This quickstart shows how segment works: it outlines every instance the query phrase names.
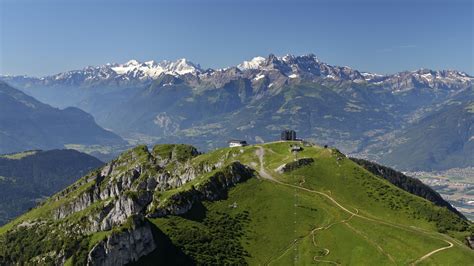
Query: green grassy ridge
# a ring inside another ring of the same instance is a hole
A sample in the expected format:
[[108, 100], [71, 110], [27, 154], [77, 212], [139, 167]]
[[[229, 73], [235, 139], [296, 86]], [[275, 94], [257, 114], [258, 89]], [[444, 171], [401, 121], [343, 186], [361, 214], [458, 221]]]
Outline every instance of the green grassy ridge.
[[[67, 254], [74, 256], [67, 261], [76, 264], [84, 259], [84, 252], [103, 239], [117, 231], [117, 227], [110, 231], [100, 232], [89, 234], [79, 234], [76, 238], [69, 237], [64, 228], [77, 226], [86, 228], [89, 222], [88, 217], [97, 213], [113, 199], [96, 201], [85, 209], [71, 214], [61, 220], [52, 220], [53, 212], [60, 207], [68, 205], [80, 195], [95, 187], [100, 186], [108, 182], [115, 182], [114, 177], [98, 178], [93, 177], [99, 175], [100, 170], [95, 170], [77, 181], [42, 204], [0, 229], [1, 240], [4, 250], [0, 249], [0, 257], [5, 256], [14, 260], [26, 262], [28, 257], [35, 255], [44, 254], [59, 249], [64, 249]], [[151, 168], [144, 171], [144, 177], [157, 173], [152, 169], [153, 165], [149, 163], [155, 159], [145, 146], [139, 146], [124, 153], [111, 163], [117, 165], [118, 171], [125, 173], [138, 165]], [[220, 174], [226, 172], [227, 167], [225, 166], [221, 169], [217, 169], [210, 173], [200, 176], [179, 189], [171, 191], [170, 195], [176, 194], [178, 190], [185, 190], [190, 188], [206, 186], [206, 179], [220, 179]], [[189, 156], [195, 156], [195, 149], [185, 145], [170, 146], [166, 144], [165, 148], [171, 148], [173, 160], [184, 160]], [[42, 232], [54, 232], [56, 228], [63, 228], [63, 233], [57, 236], [59, 245], [52, 245], [48, 239], [44, 239]], [[41, 221], [41, 230], [26, 230], [22, 229], [14, 230], [20, 224], [29, 221]], [[21, 243], [26, 243], [23, 248], [29, 251], [25, 253], [12, 252], [12, 248], [16, 249]], [[124, 195], [132, 198], [142, 191], [125, 191]], [[78, 253], [73, 253], [69, 248], [79, 246]], [[30, 236], [20, 234], [20, 231], [28, 231]], [[7, 239], [18, 239], [18, 242], [12, 242]], [[70, 242], [72, 246], [60, 244]], [[157, 148], [165, 145], [157, 145], [154, 150], [156, 152]], [[36, 244], [30, 243], [31, 238]], [[41, 245], [43, 240], [47, 242]]]
[[84, 179], [82, 178], [65, 190], [67, 191], [72, 188], [76, 189], [66, 194], [60, 192], [24, 214], [18, 217], [9, 223], [1, 227], [0, 228], [0, 236], [4, 234], [9, 230], [14, 229], [18, 225], [25, 221], [44, 220], [48, 220], [52, 219], [55, 210], [70, 203], [80, 195], [95, 185], [95, 181], [92, 181], [84, 183]]
[[[316, 226], [334, 223], [348, 218], [348, 214], [340, 210], [325, 198], [311, 193], [300, 192], [296, 210], [297, 226], [293, 225], [294, 205], [294, 189], [262, 180], [252, 179], [231, 189], [227, 200], [203, 203], [210, 220], [216, 211], [235, 215], [244, 210], [249, 213], [249, 222], [244, 226], [245, 234], [239, 239], [249, 254], [245, 261], [250, 264], [264, 264], [287, 265], [293, 262], [296, 254], [302, 264], [314, 263], [313, 257], [324, 248], [332, 250], [328, 256], [321, 258], [344, 264], [408, 264], [429, 252], [447, 245], [442, 239], [448, 239], [456, 244], [442, 260], [447, 265], [458, 265], [472, 261], [474, 254], [467, 247], [448, 236], [437, 233], [438, 227], [426, 214], [412, 215], [411, 208], [427, 208], [435, 213], [442, 212], [441, 219], [453, 219], [455, 223], [459, 222], [456, 215], [421, 198], [412, 195], [375, 176], [347, 159], [335, 150], [316, 148], [307, 148], [297, 156], [316, 158], [316, 165], [327, 168], [325, 171], [308, 166], [278, 177], [290, 184], [299, 185], [302, 176], [313, 177], [302, 186], [327, 192], [336, 196], [338, 202], [343, 202], [371, 218], [390, 222], [387, 224], [372, 222], [356, 217], [349, 222], [337, 224], [320, 234], [321, 247], [314, 247], [308, 233]], [[174, 246], [181, 249], [198, 263], [205, 264], [209, 262], [201, 257], [193, 257], [193, 253], [186, 250], [193, 245], [193, 236], [185, 238], [192, 243], [183, 244], [183, 235], [189, 227], [200, 228], [205, 225], [194, 217], [183, 217], [172, 216], [151, 220], [155, 225], [168, 234]], [[372, 206], [369, 201], [375, 200], [366, 193], [351, 193], [351, 191], [335, 190], [339, 186], [344, 186], [335, 181], [362, 188], [383, 189], [388, 190], [383, 194], [394, 193], [393, 198], [400, 200], [408, 196], [407, 210], [391, 207], [392, 198], [386, 203], [380, 199]], [[271, 154], [265, 162], [268, 171], [272, 171], [284, 162], [293, 160], [292, 156], [288, 157], [289, 143], [273, 143], [264, 145], [267, 154]], [[345, 172], [351, 170], [359, 174], [351, 183], [349, 178], [340, 178]], [[297, 250], [285, 253], [288, 248], [293, 249], [292, 242], [298, 238]], [[217, 151], [222, 157], [236, 149], [225, 149]], [[179, 228], [179, 235], [169, 227], [170, 223]], [[253, 155], [247, 153], [246, 160], [257, 160]], [[323, 173], [316, 184], [314, 173]], [[425, 261], [431, 264], [439, 260], [429, 258]], [[245, 151], [255, 151], [255, 147], [245, 147]], [[339, 192], [347, 193], [347, 197], [338, 197]], [[235, 209], [230, 207], [234, 202], [239, 206]], [[334, 171], [340, 163], [342, 170]], [[220, 156], [207, 155], [216, 160]], [[464, 231], [459, 238], [464, 237], [468, 232]], [[385, 253], [391, 254], [392, 261]], [[362, 209], [368, 205], [371, 209]], [[355, 195], [357, 200], [350, 200]], [[209, 238], [209, 243], [216, 241]], [[356, 201], [365, 198], [361, 203]], [[277, 176], [276, 172], [271, 174]]]
[[[101, 187], [109, 182], [114, 182], [114, 180], [107, 178], [103, 180], [98, 180], [93, 177], [100, 175], [100, 168], [92, 171], [63, 190], [57, 193], [39, 205], [28, 212], [18, 217], [4, 226], [0, 228], [0, 235], [17, 225], [25, 221], [37, 219], [46, 219], [50, 218], [55, 210], [70, 203], [80, 195], [85, 192], [91, 189], [100, 183]], [[144, 176], [150, 175], [156, 173], [155, 168], [150, 166], [150, 161], [155, 160], [152, 154], [148, 149], [146, 145], [139, 145], [123, 153], [108, 164], [118, 165], [117, 171], [122, 172], [132, 171], [137, 165], [141, 165], [147, 167]], [[159, 150], [163, 149], [165, 154], [168, 148], [173, 155], [182, 160], [188, 155], [191, 149], [189, 145], [173, 144], [168, 145], [156, 145], [153, 150], [155, 153]]]
[[26, 157], [33, 155], [39, 152], [42, 152], [39, 150], [31, 150], [29, 151], [25, 151], [17, 153], [13, 153], [9, 154], [0, 155], [0, 158], [2, 158], [14, 160], [19, 160]]
[[184, 162], [198, 154], [196, 148], [190, 145], [182, 144], [158, 144], [153, 147], [152, 153], [155, 157], [158, 156], [163, 159], [175, 160], [179, 162]]
[[363, 167], [370, 172], [387, 180], [391, 183], [404, 190], [416, 195], [424, 198], [430, 201], [439, 206], [448, 208], [450, 210], [463, 217], [464, 219], [464, 216], [441, 197], [441, 195], [427, 185], [426, 185], [418, 179], [407, 176], [400, 172], [394, 170], [394, 169], [380, 165], [363, 159], [351, 158], [350, 159]]
[[[344, 155], [336, 150], [332, 149], [326, 149], [314, 147], [306, 149], [296, 155], [299, 158], [307, 157], [316, 159], [314, 163], [306, 167], [301, 168], [286, 174], [280, 174], [275, 171], [282, 161], [290, 161], [294, 159], [294, 155], [288, 156], [288, 143], [276, 143], [270, 145], [267, 154], [271, 154], [271, 158], [265, 160], [265, 164], [274, 176], [280, 177], [282, 181], [293, 183], [305, 180], [304, 186], [312, 189], [316, 189], [320, 191], [331, 191], [341, 199], [347, 202], [353, 201], [362, 207], [366, 205], [371, 205], [375, 206], [380, 205], [381, 209], [390, 208], [395, 210], [408, 209], [420, 210], [420, 215], [429, 220], [435, 220], [437, 215], [444, 215], [447, 220], [455, 223], [459, 223], [457, 230], [466, 230], [469, 223], [458, 217], [446, 209], [432, 205], [431, 202], [400, 189], [389, 182], [374, 175], [362, 167], [354, 163]], [[422, 212], [425, 210], [430, 210], [430, 213]], [[262, 145], [263, 148], [269, 145]]]
[[72, 150], [58, 150], [38, 151], [27, 151], [20, 153], [3, 156], [0, 156], [0, 211], [0, 225], [4, 224], [32, 208], [36, 205], [38, 201], [42, 201], [45, 197], [50, 196], [72, 183], [92, 169], [99, 167], [104, 164], [94, 157]]
[[[210, 229], [203, 220], [216, 220], [216, 214], [225, 213], [229, 216], [235, 218], [240, 214], [247, 213], [246, 218], [239, 221], [242, 225], [244, 234], [237, 237], [241, 245], [249, 254], [244, 256], [246, 263], [252, 265], [262, 264], [279, 265], [292, 264], [297, 254], [299, 263], [304, 265], [313, 263], [312, 258], [324, 248], [331, 249], [330, 255], [321, 259], [330, 260], [344, 264], [363, 264], [367, 265], [404, 264], [411, 263], [428, 252], [446, 245], [443, 241], [437, 240], [439, 236], [432, 232], [426, 234], [413, 230], [403, 230], [386, 225], [370, 223], [360, 218], [354, 218], [348, 223], [361, 233], [356, 233], [344, 224], [336, 224], [329, 229], [317, 234], [318, 246], [314, 247], [310, 233], [316, 227], [337, 223], [348, 218], [348, 214], [337, 208], [326, 198], [301, 191], [295, 201], [293, 188], [258, 179], [251, 179], [231, 189], [226, 200], [214, 202], [206, 202], [188, 215], [153, 219], [150, 221], [169, 237], [174, 247], [181, 250], [198, 264], [207, 264], [211, 262], [208, 258], [194, 254], [200, 249], [192, 250], [193, 246], [201, 244], [211, 246], [215, 243], [223, 243], [237, 239], [232, 234], [222, 235], [217, 239], [210, 236], [205, 240], [195, 235], [208, 235]], [[457, 245], [449, 256], [457, 262], [467, 264], [474, 256], [467, 247]], [[157, 254], [151, 254], [138, 263], [149, 262], [148, 258], [156, 258], [153, 262], [157, 262]], [[377, 245], [394, 258], [394, 264], [382, 252], [378, 250]], [[233, 255], [232, 251], [224, 251], [223, 255]], [[297, 238], [296, 251], [292, 245]], [[229, 207], [237, 202], [237, 208]], [[461, 265], [447, 262], [445, 265]], [[368, 241], [363, 235], [368, 236]]]
[[[83, 193], [93, 188], [100, 181], [94, 178], [100, 174], [100, 169], [97, 169], [90, 172], [86, 175], [82, 177], [68, 187], [52, 196], [28, 212], [18, 217], [9, 223], [1, 227], [0, 228], [0, 236], [17, 225], [23, 222], [33, 220], [46, 220], [51, 219], [55, 210], [62, 206], [66, 206], [73, 201]], [[131, 160], [135, 160], [141, 163], [145, 163], [149, 159], [146, 146], [144, 145], [140, 145], [123, 153], [116, 159], [110, 163], [115, 163], [126, 162]], [[103, 183], [108, 182], [112, 182], [112, 180], [101, 180]], [[123, 167], [122, 171], [128, 170], [128, 167]]]
[[[276, 169], [282, 164], [292, 162], [296, 155], [290, 152], [290, 147], [295, 142], [276, 142], [253, 146], [220, 149], [206, 154], [189, 156], [186, 164], [200, 169], [220, 162], [220, 168], [199, 176], [182, 187], [164, 192], [166, 198], [203, 185], [233, 162], [238, 161], [259, 171], [259, 159], [255, 153], [260, 147], [265, 150], [264, 165], [266, 170], [282, 184], [256, 178], [251, 178], [231, 188], [220, 201], [195, 201], [192, 211], [182, 216], [171, 216], [149, 219], [156, 232], [160, 232], [161, 240], [166, 242], [166, 248], [198, 264], [228, 264], [237, 263], [285, 265], [297, 256], [300, 262], [307, 264], [313, 262], [315, 256], [324, 254], [327, 247], [331, 252], [322, 258], [345, 264], [392, 264], [386, 253], [391, 254], [396, 264], [408, 264], [432, 250], [445, 246], [443, 238], [456, 244], [447, 255], [455, 256], [458, 263], [473, 260], [473, 253], [448, 235], [438, 233], [440, 224], [446, 225], [445, 231], [460, 240], [468, 234], [469, 224], [447, 210], [436, 206], [430, 202], [401, 190], [385, 180], [375, 176], [350, 160], [336, 150], [305, 146], [295, 157], [314, 158], [314, 163], [283, 174], [277, 173]], [[94, 185], [96, 181], [84, 182], [89, 178], [85, 177], [65, 192], [49, 200], [50, 204], [42, 205], [14, 222], [0, 229], [0, 239], [16, 236], [12, 231], [4, 233], [24, 221], [38, 219], [49, 222], [48, 216], [56, 208]], [[155, 157], [145, 147], [141, 146], [121, 155], [116, 162], [126, 162], [135, 167], [136, 162], [146, 165]], [[72, 241], [81, 247], [73, 262], [81, 261], [84, 252], [113, 232], [113, 230], [83, 236]], [[102, 201], [86, 209], [49, 225], [48, 230], [63, 226], [83, 223], [82, 218], [101, 209]], [[351, 215], [336, 205], [325, 196], [310, 191], [325, 192], [348, 209], [361, 215], [345, 222]], [[333, 224], [330, 228], [317, 233], [319, 245], [314, 245], [311, 232], [315, 228]], [[146, 261], [164, 259], [155, 253], [142, 259]], [[11, 245], [0, 245], [7, 249], [21, 242]], [[35, 249], [34, 245], [26, 245], [26, 249]], [[346, 252], [353, 247], [357, 247], [350, 253]], [[449, 261], [440, 254], [442, 261]], [[102, 182], [114, 182], [105, 178]]]

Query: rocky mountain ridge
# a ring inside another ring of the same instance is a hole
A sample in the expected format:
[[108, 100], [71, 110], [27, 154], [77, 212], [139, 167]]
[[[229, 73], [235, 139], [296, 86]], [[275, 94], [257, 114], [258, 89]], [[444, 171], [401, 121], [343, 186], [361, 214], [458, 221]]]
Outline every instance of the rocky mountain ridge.
[[[190, 221], [202, 221], [207, 212], [203, 204], [224, 202], [229, 198], [244, 192], [249, 188], [246, 184], [256, 187], [270, 183], [257, 171], [258, 149], [264, 149], [259, 146], [231, 149], [222, 149], [206, 154], [199, 154], [194, 147], [187, 145], [157, 145], [150, 150], [145, 146], [139, 146], [124, 153], [101, 168], [91, 172], [69, 187], [9, 224], [0, 229], [0, 262], [9, 266], [12, 262], [29, 263], [91, 265], [123, 265], [141, 260], [151, 256], [163, 256], [163, 244], [172, 245], [174, 249], [179, 249], [180, 243], [166, 238], [170, 232], [161, 231], [157, 226], [162, 221], [171, 221], [179, 217], [190, 217]], [[469, 222], [445, 208], [437, 207], [426, 201], [402, 191], [378, 177], [373, 176], [359, 168], [338, 151], [307, 145], [303, 151], [305, 161], [287, 171], [278, 174], [280, 179], [309, 170], [314, 173], [314, 167], [333, 167], [357, 170], [353, 175], [364, 180], [364, 185], [372, 184], [374, 190], [392, 194], [396, 201], [381, 203], [390, 212], [398, 212], [405, 216], [436, 223], [440, 230], [453, 230], [463, 232], [469, 227]], [[277, 164], [290, 165], [288, 142], [265, 145], [266, 153], [272, 153]], [[225, 203], [224, 213], [216, 213], [221, 219], [214, 227], [229, 226], [237, 232], [250, 233], [239, 229], [239, 222], [225, 213], [235, 209], [244, 202]], [[366, 200], [377, 196], [368, 191], [358, 191]], [[196, 262], [204, 262], [185, 248], [184, 253]], [[404, 200], [410, 208], [402, 211], [397, 200]], [[240, 246], [236, 246], [235, 259], [243, 259]], [[248, 221], [249, 212], [236, 216]], [[251, 211], [253, 219], [260, 220], [257, 212]], [[264, 197], [269, 204], [278, 198]], [[23, 246], [23, 252], [18, 252], [17, 245]], [[196, 241], [212, 241], [209, 237]], [[191, 243], [194, 239], [187, 239], [183, 243]], [[424, 206], [421, 213], [417, 206]], [[271, 186], [280, 185], [281, 180]], [[228, 191], [241, 187], [232, 193]], [[186, 230], [178, 234], [186, 234]], [[223, 246], [214, 244], [216, 248]]]
[[108, 64], [100, 66], [88, 66], [81, 70], [74, 70], [38, 78], [25, 76], [0, 76], [3, 80], [22, 87], [41, 86], [72, 86], [87, 87], [108, 85], [113, 86], [120, 85], [125, 86], [155, 80], [165, 75], [172, 75], [180, 78], [194, 85], [206, 85], [213, 84], [217, 87], [221, 84], [240, 78], [246, 78], [257, 84], [259, 80], [267, 80], [267, 87], [276, 87], [300, 81], [308, 81], [325, 80], [329, 82], [337, 82], [350, 81], [362, 83], [363, 82], [392, 89], [395, 94], [422, 85], [437, 89], [455, 89], [459, 86], [472, 82], [474, 78], [463, 72], [452, 70], [435, 71], [427, 69], [421, 69], [413, 71], [405, 71], [390, 75], [383, 75], [358, 71], [346, 66], [342, 67], [330, 65], [321, 61], [313, 54], [297, 56], [293, 55], [287, 55], [280, 57], [271, 54], [266, 58], [259, 56], [234, 66], [218, 69], [202, 69], [199, 64], [195, 64], [183, 58], [175, 61], [165, 61], [157, 62], [153, 61], [140, 62], [136, 60], [130, 60], [123, 64]]

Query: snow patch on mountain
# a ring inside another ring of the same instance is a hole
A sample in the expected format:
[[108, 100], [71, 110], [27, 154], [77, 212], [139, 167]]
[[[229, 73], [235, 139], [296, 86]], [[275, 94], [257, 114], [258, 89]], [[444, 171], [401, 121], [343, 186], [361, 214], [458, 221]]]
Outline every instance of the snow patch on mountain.
[[265, 77], [265, 76], [266, 75], [260, 74], [258, 75], [253, 79], [257, 81]]

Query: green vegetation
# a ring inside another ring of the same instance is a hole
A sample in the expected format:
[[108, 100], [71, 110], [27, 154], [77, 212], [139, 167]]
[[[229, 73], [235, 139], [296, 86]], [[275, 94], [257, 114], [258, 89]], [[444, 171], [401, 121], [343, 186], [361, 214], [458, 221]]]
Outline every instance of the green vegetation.
[[18, 160], [35, 154], [39, 152], [40, 151], [34, 150], [30, 151], [26, 151], [18, 153], [2, 155], [0, 155], [0, 158], [4, 158], [14, 160]]
[[[114, 175], [103, 178], [101, 185], [84, 177], [63, 192], [4, 227], [0, 228], [0, 259], [28, 262], [36, 256], [50, 254], [52, 262], [58, 252], [65, 252], [70, 265], [83, 265], [87, 253], [92, 247], [112, 234], [134, 229], [133, 214], [122, 224], [107, 231], [84, 234], [70, 234], [74, 227], [88, 227], [88, 221], [118, 199], [97, 200], [86, 208], [58, 220], [50, 219], [54, 210], [69, 203], [91, 189], [104, 188], [126, 176], [139, 164], [143, 170], [131, 184], [136, 188], [150, 177], [166, 172], [180, 174], [191, 166], [197, 177], [180, 186], [154, 190], [153, 200], [144, 209], [146, 214], [153, 214], [165, 207], [179, 208], [183, 205], [192, 204], [192, 208], [181, 215], [154, 216], [146, 221], [151, 227], [158, 249], [137, 261], [139, 265], [180, 263], [185, 264], [212, 265], [235, 264], [266, 265], [311, 264], [326, 261], [339, 264], [390, 265], [404, 265], [416, 262], [429, 252], [437, 251], [425, 258], [420, 263], [451, 265], [467, 265], [474, 260], [474, 252], [463, 244], [464, 238], [473, 232], [472, 224], [446, 208], [437, 206], [429, 201], [405, 191], [358, 165], [337, 150], [305, 145], [303, 151], [290, 153], [291, 142], [277, 142], [253, 146], [220, 149], [206, 154], [198, 155], [194, 148], [186, 145], [157, 145], [150, 153], [144, 145], [123, 153], [115, 162]], [[138, 204], [148, 198], [145, 189], [129, 189], [120, 193]], [[296, 158], [311, 158], [314, 162], [297, 167], [285, 173], [280, 173], [276, 170], [283, 164], [294, 162]], [[235, 175], [248, 176], [241, 164], [254, 168], [256, 178], [243, 178], [234, 186], [224, 187]], [[163, 167], [155, 167], [163, 160], [168, 161]], [[29, 225], [20, 227], [21, 222]], [[97, 175], [95, 171], [88, 176]]]
[[179, 162], [183, 162], [197, 155], [198, 154], [197, 149], [190, 145], [180, 144], [160, 144], [155, 146], [154, 147], [152, 153], [153, 155], [158, 156], [163, 159], [165, 159], [174, 160]]
[[72, 183], [77, 179], [93, 169], [102, 165], [103, 163], [97, 159], [89, 155], [72, 150], [52, 150], [50, 151], [29, 151], [10, 155], [0, 156], [0, 225], [4, 224], [33, 207], [39, 202], [64, 188]]
[[[179, 217], [174, 217], [151, 220], [155, 225], [162, 229], [165, 234], [169, 236], [175, 246], [183, 251], [184, 254], [192, 258], [194, 262], [200, 265], [241, 265], [246, 264], [245, 257], [249, 255], [242, 246], [241, 241], [245, 233], [244, 228], [249, 220], [248, 213], [244, 212], [233, 215], [214, 211], [197, 210], [200, 206], [196, 206], [185, 218]], [[203, 213], [193, 214], [193, 212], [202, 212], [205, 211], [205, 218], [198, 217]], [[152, 253], [149, 257], [156, 256]], [[197, 220], [202, 219], [199, 223]]]
[[52, 265], [60, 263], [57, 258], [61, 251], [71, 257], [73, 265], [78, 265], [84, 262], [85, 255], [87, 255], [87, 246], [88, 242], [87, 238], [82, 235], [71, 234], [62, 228], [60, 224], [52, 222], [32, 224], [23, 226], [18, 230], [4, 234], [0, 247], [0, 259], [4, 259], [22, 264], [27, 264], [31, 263], [30, 259], [35, 257], [39, 254], [45, 254], [43, 263], [46, 265]]

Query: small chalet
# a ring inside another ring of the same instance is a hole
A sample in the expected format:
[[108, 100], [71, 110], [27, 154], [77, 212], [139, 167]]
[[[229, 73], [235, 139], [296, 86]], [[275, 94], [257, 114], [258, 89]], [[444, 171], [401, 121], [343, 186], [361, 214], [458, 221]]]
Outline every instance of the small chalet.
[[290, 145], [290, 148], [291, 152], [298, 152], [303, 151], [303, 148], [301, 146], [295, 145]]
[[228, 143], [230, 148], [231, 147], [239, 147], [246, 146], [248, 145], [246, 141], [242, 140], [230, 140]]

